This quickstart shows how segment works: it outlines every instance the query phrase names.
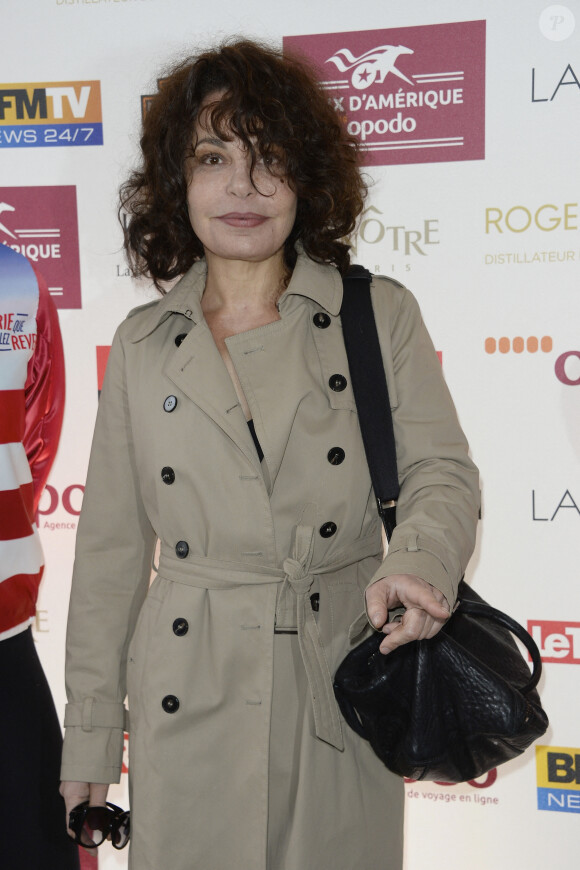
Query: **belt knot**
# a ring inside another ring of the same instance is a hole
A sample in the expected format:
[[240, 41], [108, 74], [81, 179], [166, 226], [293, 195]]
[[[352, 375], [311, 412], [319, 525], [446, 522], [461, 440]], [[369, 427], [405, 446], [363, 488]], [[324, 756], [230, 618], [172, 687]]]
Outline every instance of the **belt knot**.
[[283, 569], [294, 592], [298, 595], [303, 595], [307, 594], [313, 582], [313, 577], [310, 573], [308, 568], [299, 560], [292, 558], [286, 558], [283, 563]]

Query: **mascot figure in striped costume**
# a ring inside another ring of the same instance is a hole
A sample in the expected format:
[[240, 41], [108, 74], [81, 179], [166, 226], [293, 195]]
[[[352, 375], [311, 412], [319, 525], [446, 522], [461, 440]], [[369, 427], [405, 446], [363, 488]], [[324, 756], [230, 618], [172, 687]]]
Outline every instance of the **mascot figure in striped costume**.
[[77, 849], [63, 830], [62, 817], [64, 806], [58, 792], [61, 743], [61, 733], [52, 697], [34, 645], [31, 627], [34, 619], [39, 585], [43, 574], [44, 561], [35, 520], [38, 503], [56, 453], [64, 409], [64, 361], [58, 317], [43, 278], [36, 273], [29, 261], [5, 245], [0, 245], [0, 771], [0, 816], [6, 835], [0, 839], [0, 867], [71, 870], [79, 867]]

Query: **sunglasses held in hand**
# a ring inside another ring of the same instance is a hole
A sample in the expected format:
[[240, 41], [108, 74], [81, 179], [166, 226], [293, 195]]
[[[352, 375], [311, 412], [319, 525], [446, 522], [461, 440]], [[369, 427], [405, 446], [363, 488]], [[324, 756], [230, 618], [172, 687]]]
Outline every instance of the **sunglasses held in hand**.
[[86, 848], [96, 848], [109, 838], [114, 848], [120, 850], [126, 846], [130, 837], [130, 811], [125, 811], [108, 801], [106, 806], [90, 806], [88, 800], [72, 809], [69, 815], [69, 826], [75, 835], [75, 842]]

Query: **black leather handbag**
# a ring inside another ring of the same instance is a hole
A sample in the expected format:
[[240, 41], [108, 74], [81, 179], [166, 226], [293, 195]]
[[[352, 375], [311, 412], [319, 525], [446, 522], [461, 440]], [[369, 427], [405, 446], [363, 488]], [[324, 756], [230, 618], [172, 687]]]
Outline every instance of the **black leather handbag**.
[[[334, 678], [334, 691], [345, 721], [362, 737], [369, 741], [376, 754], [392, 772], [412, 779], [457, 782], [471, 780], [520, 754], [547, 730], [548, 721], [535, 688], [541, 673], [540, 651], [527, 631], [510, 617], [487, 604], [464, 581], [460, 582], [457, 607], [441, 631], [432, 639], [407, 643], [385, 656], [378, 651], [384, 635], [378, 631], [352, 650], [342, 662]], [[356, 404], [375, 495], [388, 540], [396, 524], [395, 504], [399, 493], [394, 435], [387, 387], [370, 295], [370, 272], [355, 266], [344, 281], [344, 299], [341, 314], [345, 341]], [[524, 644], [533, 659], [533, 674], [514, 641], [512, 633]]]

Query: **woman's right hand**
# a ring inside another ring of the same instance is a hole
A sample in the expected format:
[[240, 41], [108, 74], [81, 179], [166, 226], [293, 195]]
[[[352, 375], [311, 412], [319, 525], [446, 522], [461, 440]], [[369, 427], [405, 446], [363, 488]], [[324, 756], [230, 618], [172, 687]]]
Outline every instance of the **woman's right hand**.
[[[426, 581], [415, 575], [405, 574], [393, 574], [380, 579], [369, 586], [366, 591], [366, 604], [370, 619], [377, 630], [383, 631], [386, 636], [379, 648], [381, 653], [387, 654], [402, 644], [415, 640], [433, 637], [442, 627], [450, 615], [449, 605], [441, 592]], [[406, 609], [400, 621], [387, 623], [389, 610], [402, 605]]]
[[75, 835], [68, 826], [70, 811], [83, 802], [87, 800], [91, 806], [105, 806], [109, 787], [109, 784], [97, 783], [91, 783], [72, 781], [62, 781], [59, 790], [61, 795], [64, 799], [66, 808], [66, 820], [67, 832], [73, 839]]

